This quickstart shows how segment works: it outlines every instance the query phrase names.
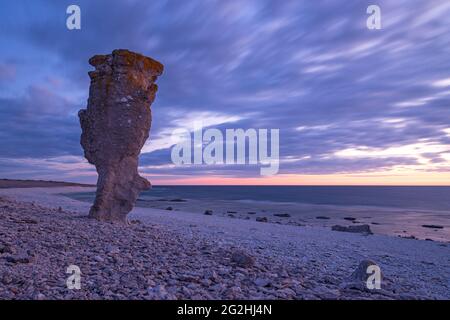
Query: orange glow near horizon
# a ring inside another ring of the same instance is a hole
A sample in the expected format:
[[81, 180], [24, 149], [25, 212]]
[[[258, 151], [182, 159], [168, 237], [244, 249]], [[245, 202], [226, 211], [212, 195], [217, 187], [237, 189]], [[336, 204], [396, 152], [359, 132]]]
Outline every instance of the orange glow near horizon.
[[450, 186], [450, 172], [419, 172], [415, 171], [398, 173], [390, 171], [388, 172], [349, 174], [311, 175], [301, 175], [297, 174], [283, 175], [277, 175], [272, 177], [250, 178], [232, 178], [216, 176], [202, 177], [175, 177], [167, 179], [154, 178], [147, 176], [154, 185], [356, 185], [360, 185], [413, 186]]

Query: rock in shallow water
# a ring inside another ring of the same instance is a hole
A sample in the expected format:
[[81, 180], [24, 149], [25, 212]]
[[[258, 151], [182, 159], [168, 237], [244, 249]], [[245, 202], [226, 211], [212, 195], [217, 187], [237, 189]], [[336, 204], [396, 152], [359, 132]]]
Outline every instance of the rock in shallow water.
[[151, 187], [149, 182], [138, 174], [138, 155], [148, 137], [151, 124], [151, 111], [150, 106], [154, 100], [157, 89], [156, 80], [163, 72], [163, 65], [152, 59], [127, 50], [114, 50], [110, 55], [96, 55], [88, 61], [96, 70], [89, 72], [91, 80], [87, 109], [80, 110], [79, 115], [82, 130], [81, 141], [85, 156], [90, 163], [95, 165], [99, 175], [95, 202], [90, 211], [90, 216], [99, 220], [125, 223], [127, 214], [131, 211], [140, 192]]
[[254, 284], [259, 287], [265, 287], [270, 285], [270, 280], [265, 278], [258, 278], [254, 280]]

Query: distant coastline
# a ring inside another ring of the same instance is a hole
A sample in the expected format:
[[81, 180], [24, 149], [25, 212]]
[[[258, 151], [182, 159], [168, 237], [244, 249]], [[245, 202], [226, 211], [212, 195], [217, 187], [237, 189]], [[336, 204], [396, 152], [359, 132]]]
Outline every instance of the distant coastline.
[[57, 181], [35, 180], [29, 180], [9, 179], [0, 179], [0, 189], [7, 188], [24, 188], [47, 187], [62, 187], [69, 186], [88, 187], [92, 187], [96, 185], [84, 184], [68, 182]]

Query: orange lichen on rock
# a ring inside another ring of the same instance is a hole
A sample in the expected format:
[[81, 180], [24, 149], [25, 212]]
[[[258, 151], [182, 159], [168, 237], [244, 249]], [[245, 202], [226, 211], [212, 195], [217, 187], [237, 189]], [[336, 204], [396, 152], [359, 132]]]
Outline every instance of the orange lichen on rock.
[[81, 144], [84, 150], [85, 156], [90, 163], [95, 165], [99, 175], [95, 202], [90, 211], [90, 216], [99, 220], [126, 222], [126, 216], [131, 210], [140, 192], [150, 187], [150, 183], [137, 172], [139, 153], [148, 137], [152, 119], [150, 106], [154, 100], [157, 91], [156, 80], [163, 72], [163, 65], [155, 60], [127, 50], [114, 50], [110, 55], [95, 55], [88, 61], [96, 70], [89, 72], [91, 80], [87, 109], [80, 110], [79, 116], [82, 129]]

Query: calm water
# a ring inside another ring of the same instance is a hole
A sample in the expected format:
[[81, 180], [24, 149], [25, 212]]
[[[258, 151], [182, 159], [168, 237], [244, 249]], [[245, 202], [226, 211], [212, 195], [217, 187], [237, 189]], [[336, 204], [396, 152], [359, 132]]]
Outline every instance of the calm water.
[[[147, 197], [166, 199], [188, 199], [211, 200], [243, 200], [299, 203], [352, 206], [371, 206], [436, 210], [450, 210], [450, 187], [389, 187], [367, 186], [154, 186], [151, 190], [143, 192], [140, 197], [143, 201]], [[93, 201], [94, 193], [79, 193], [73, 196], [81, 200]]]
[[144, 200], [146, 196], [165, 198], [233, 200], [243, 200], [304, 203], [311, 204], [378, 206], [386, 207], [409, 208], [443, 210], [450, 210], [450, 187], [389, 187], [367, 186], [155, 186], [151, 190], [144, 192], [141, 196]]

